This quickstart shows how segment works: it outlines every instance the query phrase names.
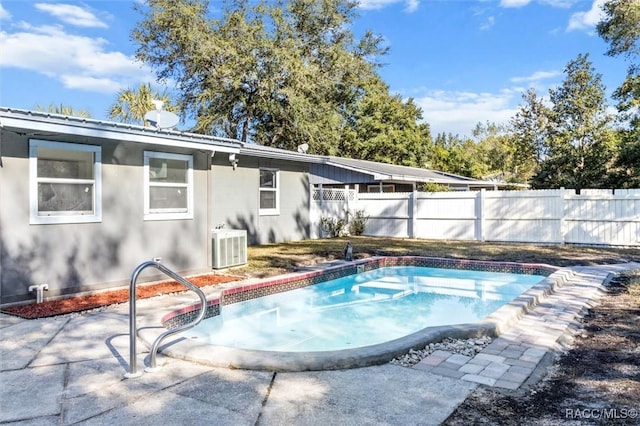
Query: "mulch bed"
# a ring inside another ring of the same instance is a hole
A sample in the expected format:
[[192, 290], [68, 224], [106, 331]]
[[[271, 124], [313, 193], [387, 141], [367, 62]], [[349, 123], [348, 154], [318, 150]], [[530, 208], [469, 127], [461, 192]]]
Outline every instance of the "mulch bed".
[[[91, 295], [71, 297], [62, 299], [47, 301], [39, 304], [35, 303], [24, 305], [1, 308], [1, 312], [27, 319], [50, 317], [74, 312], [78, 312], [129, 301], [129, 289], [117, 290], [105, 291]], [[168, 281], [155, 284], [141, 285], [136, 288], [137, 299], [148, 298], [165, 294], [181, 292], [185, 291], [185, 286], [175, 281]], [[213, 274], [186, 277], [188, 281], [198, 287], [202, 287], [241, 280], [242, 277]]]

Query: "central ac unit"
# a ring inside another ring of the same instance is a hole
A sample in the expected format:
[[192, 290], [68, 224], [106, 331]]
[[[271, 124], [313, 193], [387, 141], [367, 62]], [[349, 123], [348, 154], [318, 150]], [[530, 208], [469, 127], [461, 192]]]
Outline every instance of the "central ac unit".
[[233, 266], [242, 265], [247, 263], [247, 230], [236, 230], [214, 229], [212, 232], [212, 267], [215, 269], [227, 268]]

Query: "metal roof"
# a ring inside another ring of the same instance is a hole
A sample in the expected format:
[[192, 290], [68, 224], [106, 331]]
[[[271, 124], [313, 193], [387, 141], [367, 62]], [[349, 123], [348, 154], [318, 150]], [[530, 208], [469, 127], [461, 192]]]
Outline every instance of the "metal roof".
[[475, 187], [498, 187], [508, 185], [501, 182], [478, 180], [466, 177], [430, 169], [388, 164], [370, 161], [332, 156], [324, 156], [301, 153], [253, 144], [245, 143], [239, 154], [268, 158], [273, 158], [326, 165], [369, 175], [376, 181], [383, 181], [427, 183], [431, 182], [448, 185]]
[[43, 137], [48, 134], [71, 134], [92, 137], [133, 142], [221, 152], [237, 153], [242, 145], [241, 141], [179, 131], [99, 120], [33, 111], [0, 107], [0, 128], [28, 130], [30, 135]]
[[325, 165], [354, 171], [372, 176], [375, 181], [395, 181], [423, 183], [431, 182], [450, 185], [474, 187], [494, 187], [507, 185], [500, 182], [478, 180], [434, 170], [332, 156], [324, 156], [302, 153], [242, 142], [237, 140], [193, 133], [107, 121], [4, 107], [0, 107], [0, 128], [30, 131], [29, 135], [42, 137], [48, 134], [69, 134], [142, 143], [239, 154], [257, 157], [278, 159]]

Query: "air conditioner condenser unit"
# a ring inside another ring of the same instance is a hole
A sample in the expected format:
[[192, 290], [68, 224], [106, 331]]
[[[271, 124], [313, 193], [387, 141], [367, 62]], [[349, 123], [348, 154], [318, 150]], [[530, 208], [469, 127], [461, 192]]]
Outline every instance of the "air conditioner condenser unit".
[[242, 230], [213, 229], [212, 232], [212, 268], [219, 269], [246, 264], [247, 262], [247, 230]]

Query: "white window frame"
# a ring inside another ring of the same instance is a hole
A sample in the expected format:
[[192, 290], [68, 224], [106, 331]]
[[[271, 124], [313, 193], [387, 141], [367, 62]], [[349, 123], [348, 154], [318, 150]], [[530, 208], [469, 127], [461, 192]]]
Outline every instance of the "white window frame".
[[[191, 155], [149, 151], [144, 151], [144, 220], [178, 220], [193, 219], [194, 190], [193, 167], [193, 156]], [[185, 161], [188, 166], [186, 183], [177, 183], [165, 182], [159, 183], [151, 182], [150, 177], [150, 173], [149, 160], [152, 158]], [[154, 186], [159, 187], [183, 187], [187, 192], [187, 202], [186, 211], [177, 211], [174, 209], [150, 209], [150, 188]]]
[[[367, 185], [367, 192], [370, 193], [391, 193], [395, 192], [395, 185], [393, 184], [377, 184], [373, 185]], [[384, 189], [391, 189], [391, 191], [384, 191]]]
[[[258, 199], [259, 215], [263, 216], [274, 215], [280, 215], [280, 172], [278, 169], [264, 168], [259, 168], [260, 172], [265, 171], [269, 171], [274, 173], [275, 184], [275, 188], [264, 188], [260, 186], [260, 175], [259, 178], [259, 190]], [[275, 192], [275, 208], [260, 208], [260, 201], [262, 192]]]
[[[29, 180], [30, 224], [50, 224], [81, 223], [102, 222], [102, 207], [101, 203], [102, 197], [101, 146], [32, 139], [29, 142]], [[57, 215], [53, 212], [43, 215], [39, 214], [38, 205], [39, 200], [38, 187], [39, 183], [56, 183], [85, 184], [93, 186], [93, 214], [78, 212], [61, 212]], [[93, 152], [93, 179], [52, 178], [38, 177], [38, 148], [43, 148], [76, 152]]]

